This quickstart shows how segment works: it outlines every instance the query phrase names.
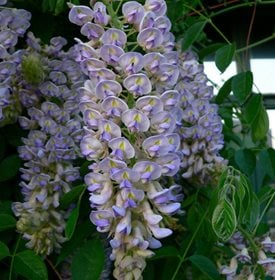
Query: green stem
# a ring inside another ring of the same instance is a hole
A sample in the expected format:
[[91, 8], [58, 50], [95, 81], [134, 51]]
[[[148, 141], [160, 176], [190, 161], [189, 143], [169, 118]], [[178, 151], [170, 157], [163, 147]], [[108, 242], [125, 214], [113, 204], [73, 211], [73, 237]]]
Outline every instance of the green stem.
[[260, 223], [267, 211], [271, 203], [274, 199], [275, 195], [275, 191], [270, 198], [267, 204], [266, 205], [266, 206], [263, 211], [256, 226], [253, 231], [253, 235], [255, 235], [257, 231], [258, 227]]
[[202, 13], [191, 6], [187, 5], [188, 4], [184, 4], [182, 5], [186, 7], [187, 8], [188, 8], [193, 11], [197, 14], [204, 18], [204, 19], [208, 21], [208, 22], [214, 29], [225, 41], [226, 42], [229, 44], [231, 43], [219, 28], [215, 25], [211, 19], [211, 18], [208, 17], [203, 14]]
[[174, 280], [176, 277], [182, 264], [185, 260], [185, 258], [195, 238], [204, 220], [208, 213], [208, 209], [204, 214], [199, 223], [196, 230], [193, 234], [183, 254], [180, 258], [178, 265], [171, 279], [172, 280]]
[[272, 40], [275, 38], [275, 33], [273, 34], [272, 35], [268, 37], [258, 41], [247, 46], [236, 50], [236, 53], [239, 53], [251, 48], [255, 47], [262, 44]]
[[248, 241], [254, 253], [255, 257], [257, 257], [259, 249], [255, 242], [253, 238], [253, 236], [252, 236], [244, 229], [240, 226], [238, 228], [239, 230]]
[[11, 257], [12, 258], [11, 260], [9, 274], [9, 280], [12, 280], [12, 272], [13, 268], [14, 258], [17, 252], [18, 247], [21, 239], [21, 235], [20, 235], [16, 243], [16, 245], [13, 253]]
[[246, 2], [248, 3], [244, 3], [236, 5], [226, 8], [223, 9], [217, 12], [210, 14], [211, 19], [212, 18], [217, 16], [228, 12], [239, 8], [250, 6], [254, 4], [254, 2]]
[[103, 2], [106, 6], [109, 16], [110, 14], [112, 26], [114, 27], [122, 30], [123, 29], [123, 25], [121, 21], [119, 20], [117, 15], [113, 8], [112, 3], [112, 1], [107, 0], [103, 0]]
[[46, 259], [46, 260], [54, 272], [58, 279], [58, 280], [62, 280], [62, 276], [60, 274], [56, 269], [52, 262], [47, 258]]

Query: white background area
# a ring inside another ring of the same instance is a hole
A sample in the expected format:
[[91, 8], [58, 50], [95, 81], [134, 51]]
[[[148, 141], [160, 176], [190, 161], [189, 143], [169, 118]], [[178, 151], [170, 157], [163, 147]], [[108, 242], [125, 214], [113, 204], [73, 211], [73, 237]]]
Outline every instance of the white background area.
[[[251, 59], [250, 64], [251, 62], [251, 70], [253, 73], [254, 86], [253, 87], [254, 92], [263, 94], [267, 93], [271, 93], [275, 94], [275, 59]], [[211, 82], [215, 84], [220, 88], [226, 80], [237, 73], [236, 66], [235, 62], [232, 62], [230, 66], [226, 70], [222, 75], [213, 62], [208, 61], [204, 63], [205, 72]], [[272, 138], [272, 146], [275, 147], [275, 109], [273, 110], [268, 110], [269, 121]], [[214, 92], [217, 93], [218, 89], [214, 89]]]

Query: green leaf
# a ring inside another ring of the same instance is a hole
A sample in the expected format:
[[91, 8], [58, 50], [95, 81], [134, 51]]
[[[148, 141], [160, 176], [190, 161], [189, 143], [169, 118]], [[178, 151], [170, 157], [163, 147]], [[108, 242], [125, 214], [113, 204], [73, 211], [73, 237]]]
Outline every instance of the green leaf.
[[30, 250], [26, 250], [20, 252], [15, 255], [14, 260], [14, 264], [13, 268], [15, 272], [27, 278], [27, 279], [36, 280], [43, 280], [48, 279], [47, 270], [45, 265], [41, 258], [32, 251]]
[[246, 72], [240, 73], [236, 75], [232, 78], [232, 90], [234, 95], [237, 99], [241, 103], [245, 101], [249, 94], [251, 93], [253, 84], [253, 76], [252, 72], [248, 71]]
[[44, 13], [49, 12], [54, 12], [54, 11], [56, 4], [56, 0], [43, 0], [42, 5], [42, 10]]
[[164, 258], [178, 257], [179, 256], [179, 252], [175, 247], [169, 246], [165, 246], [155, 251], [155, 255], [150, 259], [153, 260]]
[[86, 186], [84, 185], [80, 185], [75, 187], [74, 188], [63, 196], [60, 201], [60, 209], [67, 209], [70, 205], [70, 204], [78, 199], [81, 194], [86, 188]]
[[69, 241], [72, 236], [75, 230], [77, 222], [79, 215], [79, 211], [82, 197], [86, 189], [85, 187], [84, 187], [78, 198], [77, 206], [74, 208], [70, 214], [70, 215], [66, 224], [65, 231], [65, 235], [68, 239]]
[[65, 231], [65, 235], [68, 240], [70, 240], [75, 230], [75, 229], [79, 215], [79, 207], [75, 207], [77, 208], [74, 208], [70, 214], [70, 215], [66, 224]]
[[245, 119], [248, 124], [252, 124], [259, 113], [262, 105], [262, 95], [260, 94], [253, 94], [252, 96], [245, 105], [244, 112]]
[[248, 149], [242, 149], [244, 150], [240, 150], [236, 151], [235, 156], [235, 161], [237, 164], [240, 170], [248, 176], [249, 176], [254, 172], [256, 165], [256, 157], [252, 151]]
[[105, 255], [103, 246], [101, 241], [97, 239], [92, 239], [83, 245], [76, 253], [73, 257], [72, 262], [72, 280], [95, 280], [99, 279], [101, 273], [104, 265]]
[[215, 103], [220, 104], [222, 104], [224, 101], [229, 95], [231, 91], [231, 87], [232, 77], [226, 81], [220, 89], [215, 99]]
[[252, 138], [254, 142], [258, 141], [263, 140], [267, 137], [267, 135], [269, 128], [269, 120], [268, 115], [263, 105], [262, 105], [260, 109], [259, 113], [256, 118], [253, 122], [251, 127], [252, 131]]
[[235, 45], [233, 44], [229, 44], [220, 48], [216, 51], [215, 58], [215, 63], [217, 68], [222, 72], [224, 72], [228, 66], [229, 66], [232, 61], [233, 57], [235, 53]]
[[213, 213], [212, 218], [212, 226], [215, 233], [221, 240], [225, 242], [225, 241], [229, 240], [231, 236], [232, 236], [236, 229], [237, 223], [236, 214], [234, 209], [232, 205], [225, 199], [222, 199], [216, 207]]
[[208, 279], [218, 280], [220, 279], [220, 275], [215, 266], [213, 262], [208, 258], [202, 255], [194, 255], [188, 258], [201, 272], [202, 272], [206, 275]]
[[10, 215], [6, 214], [0, 214], [0, 231], [3, 231], [11, 229], [15, 227], [16, 225], [16, 221], [14, 217]]
[[5, 139], [0, 133], [0, 158], [1, 160], [4, 156], [6, 148], [6, 144]]
[[54, 10], [54, 15], [58, 15], [64, 11], [65, 5], [65, 0], [57, 0], [56, 3]]
[[257, 224], [258, 224], [261, 212], [260, 209], [260, 205], [259, 200], [255, 193], [253, 191], [252, 196], [252, 203], [251, 207], [248, 208], [245, 214], [246, 218], [245, 226], [246, 225], [247, 225], [250, 231], [253, 232], [253, 230]]
[[6, 244], [0, 241], [0, 260], [4, 259], [5, 257], [10, 256], [9, 248], [6, 246]]
[[206, 57], [212, 54], [218, 50], [216, 49], [218, 49], [225, 45], [222, 43], [215, 43], [210, 45], [209, 45], [206, 47], [200, 50], [198, 54], [199, 56], [199, 60], [201, 61]]
[[19, 156], [14, 154], [7, 157], [0, 163], [0, 182], [2, 182], [10, 179], [14, 177], [17, 173], [20, 167], [21, 163], [21, 161], [19, 157], [17, 157]]
[[205, 26], [207, 22], [206, 20], [202, 20], [204, 21], [199, 21], [193, 24], [186, 30], [185, 35], [183, 40], [182, 49], [183, 51], [188, 49], [199, 37]]
[[75, 251], [91, 233], [95, 231], [95, 229], [90, 220], [85, 220], [85, 221], [77, 226], [71, 239], [63, 244], [62, 248], [59, 254], [58, 253], [58, 258], [56, 264], [56, 266], [60, 264], [66, 257], [74, 253]]

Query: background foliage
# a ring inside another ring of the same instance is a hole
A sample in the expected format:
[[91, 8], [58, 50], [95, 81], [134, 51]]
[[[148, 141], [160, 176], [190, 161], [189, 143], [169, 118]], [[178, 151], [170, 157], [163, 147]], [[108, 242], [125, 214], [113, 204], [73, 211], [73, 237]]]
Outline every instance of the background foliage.
[[[223, 157], [229, 160], [230, 168], [219, 178], [216, 186], [198, 188], [183, 180], [185, 198], [182, 204], [185, 214], [179, 217], [179, 223], [175, 227], [173, 236], [164, 241], [164, 246], [156, 251], [156, 255], [149, 260], [144, 275], [144, 280], [155, 279], [191, 279], [191, 274], [194, 279], [224, 279], [218, 272], [217, 264], [230, 259], [234, 254], [227, 242], [235, 231], [239, 231], [244, 235], [256, 255], [258, 250], [255, 239], [269, 232], [266, 214], [273, 202], [275, 193], [272, 184], [275, 178], [275, 150], [268, 145], [268, 135], [269, 123], [261, 93], [252, 92], [253, 74], [249, 71], [242, 71], [225, 82], [218, 92], [213, 101], [220, 106], [219, 112], [224, 122], [223, 132], [225, 137], [225, 146], [222, 152]], [[11, 209], [11, 202], [22, 200], [18, 185], [20, 178], [19, 169], [22, 164], [17, 154], [17, 147], [22, 144], [21, 137], [26, 136], [16, 123], [0, 128], [0, 279], [61, 279], [60, 272], [66, 262], [71, 263], [72, 279], [99, 279], [103, 268], [108, 262], [105, 255], [108, 249], [103, 236], [99, 235], [89, 220], [88, 194], [84, 185], [77, 185], [61, 199], [60, 209], [66, 209], [73, 201], [76, 205], [67, 222], [65, 233], [68, 239], [59, 253], [43, 259], [25, 247], [25, 242], [15, 230], [16, 221]], [[191, 48], [197, 52], [201, 62], [210, 57], [215, 58], [216, 67], [223, 73], [231, 62], [238, 59], [241, 52], [250, 48], [249, 44], [238, 49], [234, 42], [229, 41], [214, 22], [217, 15], [245, 7], [252, 7], [274, 1], [206, 1], [169, 0], [168, 5], [168, 14], [173, 25], [173, 32], [178, 40], [182, 39], [182, 50]], [[32, 11], [31, 30], [46, 43], [54, 36], [64, 36], [73, 45], [73, 37], [79, 37], [77, 28], [68, 22], [68, 8], [65, 0], [13, 0], [14, 6]], [[211, 27], [220, 37], [219, 42], [213, 42], [208, 36], [207, 31]], [[265, 276], [261, 268], [255, 264], [255, 270], [259, 268], [260, 279], [272, 279]], [[82, 176], [87, 171], [87, 164], [80, 162]], [[87, 4], [87, 1], [73, 0], [73, 4]]]

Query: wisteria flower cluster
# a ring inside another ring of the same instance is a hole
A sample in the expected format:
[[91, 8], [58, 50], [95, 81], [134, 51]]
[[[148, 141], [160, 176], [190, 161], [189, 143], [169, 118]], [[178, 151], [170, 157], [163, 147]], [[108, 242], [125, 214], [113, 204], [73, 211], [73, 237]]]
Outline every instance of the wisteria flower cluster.
[[[113, 275], [118, 279], [141, 279], [142, 272], [145, 267], [145, 258], [153, 254], [151, 250], [161, 246], [159, 239], [172, 235], [172, 230], [165, 226], [165, 220], [179, 211], [182, 198], [181, 187], [173, 182], [172, 178], [179, 170], [181, 161], [180, 144], [180, 137], [176, 130], [179, 121], [177, 112], [180, 111], [179, 94], [174, 88], [179, 76], [179, 69], [175, 62], [172, 50], [175, 44], [173, 36], [169, 31], [172, 24], [166, 16], [166, 1], [146, 1], [144, 6], [134, 1], [123, 3], [122, 10], [124, 21], [118, 22], [106, 13], [107, 8], [103, 2], [96, 2], [93, 8], [82, 6], [72, 6], [69, 16], [70, 20], [81, 27], [81, 33], [89, 38], [89, 43], [78, 42], [79, 55], [77, 59], [88, 79], [80, 90], [81, 99], [80, 106], [85, 124], [85, 135], [80, 144], [82, 153], [89, 160], [94, 162], [90, 165], [91, 172], [84, 177], [90, 193], [90, 204], [93, 209], [90, 216], [91, 221], [96, 225], [99, 232], [109, 232], [111, 238], [110, 242], [112, 249], [111, 259], [114, 260], [115, 267]], [[167, 184], [167, 178], [171, 179]]]
[[118, 279], [140, 279], [145, 265], [144, 257], [152, 256], [152, 250], [161, 246], [159, 239], [172, 235], [172, 230], [166, 227], [169, 216], [179, 212], [182, 198], [181, 186], [175, 184], [173, 178], [182, 167], [184, 178], [199, 177], [201, 182], [209, 178], [217, 163], [222, 163], [223, 159], [218, 156], [218, 151], [224, 146], [221, 131], [222, 125], [217, 113], [217, 107], [209, 103], [213, 90], [205, 84], [207, 80], [202, 68], [192, 54], [182, 54], [176, 50], [174, 36], [170, 31], [171, 23], [166, 15], [166, 2], [162, 0], [147, 0], [144, 5], [134, 1], [125, 2], [122, 6], [123, 20], [120, 21], [109, 3], [97, 2], [90, 7], [72, 5], [69, 15], [70, 21], [81, 27], [80, 33], [90, 40], [85, 43], [78, 39], [78, 53], [77, 60], [88, 79], [80, 90], [80, 105], [85, 125], [85, 135], [81, 142], [81, 152], [88, 160], [94, 162], [90, 166], [91, 172], [85, 176], [85, 182], [88, 186], [92, 210], [90, 218], [100, 232], [108, 232], [111, 238], [110, 244], [113, 249], [111, 258], [115, 263], [114, 277]]
[[[29, 46], [25, 51], [21, 65], [20, 102], [27, 109], [28, 117], [19, 116], [18, 120], [22, 128], [30, 131], [27, 138], [22, 139], [24, 145], [18, 148], [19, 155], [25, 163], [21, 169], [22, 175], [21, 190], [25, 202], [14, 202], [13, 210], [18, 219], [17, 228], [28, 241], [27, 246], [42, 255], [48, 255], [55, 249], [59, 249], [61, 243], [65, 242], [64, 233], [66, 212], [58, 210], [60, 199], [62, 195], [70, 191], [72, 182], [79, 178], [78, 167], [73, 166], [72, 161], [80, 156], [79, 147], [82, 131], [82, 126], [78, 106], [76, 90], [82, 83], [82, 76], [77, 63], [73, 59], [73, 48], [67, 52], [61, 51], [66, 42], [65, 38], [57, 37], [52, 38], [50, 44], [45, 46], [29, 32], [27, 41]], [[35, 77], [32, 73], [40, 67], [42, 61], [46, 78], [36, 81], [35, 85], [28, 79], [29, 75]]]
[[[23, 9], [9, 8], [4, 7], [0, 7], [0, 78], [0, 126], [16, 121], [18, 115], [21, 113], [22, 109], [18, 99], [19, 95], [14, 93], [16, 90], [17, 85], [15, 82], [14, 77], [16, 77], [19, 65], [20, 65], [23, 53], [22, 50], [16, 50], [16, 46], [20, 37], [23, 37], [30, 25], [31, 13]], [[0, 5], [5, 5], [7, 1], [0, 1]]]
[[236, 232], [229, 241], [231, 245], [231, 249], [235, 252], [235, 256], [231, 258], [229, 266], [223, 264], [220, 268], [220, 273], [225, 276], [227, 280], [232, 280], [247, 279], [251, 280], [260, 279], [254, 273], [254, 266], [257, 265], [261, 266], [264, 271], [265, 275], [275, 277], [275, 260], [272, 256], [275, 252], [275, 243], [268, 235], [263, 238], [258, 238], [257, 245], [257, 250], [255, 253], [255, 248], [251, 248], [248, 244], [247, 240], [243, 236], [240, 232]]
[[203, 70], [203, 66], [199, 64], [196, 56], [192, 52], [187, 52], [179, 55], [178, 59], [180, 67], [180, 77], [175, 88], [180, 94], [181, 110], [181, 119], [182, 125], [178, 127], [179, 133], [181, 136], [181, 151], [183, 155], [183, 160], [181, 164], [182, 170], [182, 176], [187, 179], [198, 185], [204, 185], [208, 183], [215, 184], [224, 167], [227, 165], [227, 161], [219, 155], [219, 151], [223, 148], [224, 143], [222, 131], [222, 122], [218, 112], [218, 105], [210, 103], [213, 96], [213, 88], [207, 84], [207, 77]]

